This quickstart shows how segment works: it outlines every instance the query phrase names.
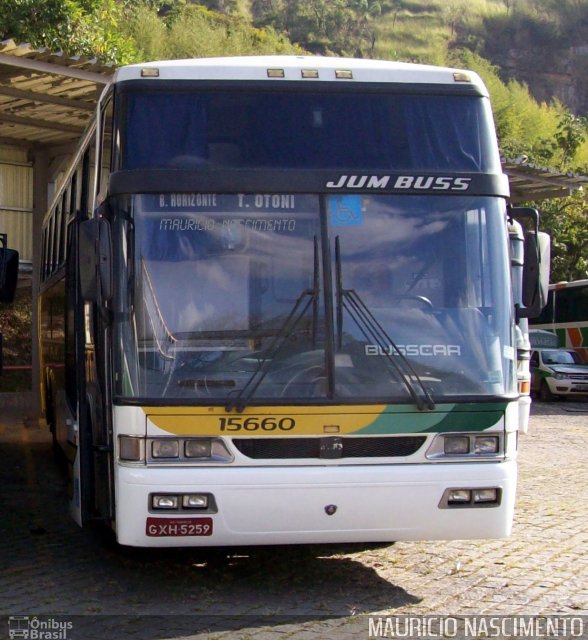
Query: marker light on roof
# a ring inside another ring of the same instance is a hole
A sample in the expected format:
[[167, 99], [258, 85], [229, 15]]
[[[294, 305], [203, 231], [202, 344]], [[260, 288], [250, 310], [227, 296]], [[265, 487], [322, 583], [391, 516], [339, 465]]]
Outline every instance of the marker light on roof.
[[353, 79], [353, 73], [351, 70], [345, 69], [339, 69], [335, 70], [335, 77], [338, 79]]
[[285, 74], [284, 69], [274, 68], [270, 69], [267, 69], [267, 76], [270, 78], [284, 78]]
[[141, 77], [159, 77], [159, 69], [157, 68], [142, 68], [141, 71]]
[[453, 74], [454, 81], [459, 82], [466, 82], [470, 83], [472, 81], [471, 76], [467, 73], [461, 72], [457, 72]]
[[301, 72], [301, 77], [306, 79], [307, 78], [319, 78], [319, 74], [318, 69], [302, 69]]

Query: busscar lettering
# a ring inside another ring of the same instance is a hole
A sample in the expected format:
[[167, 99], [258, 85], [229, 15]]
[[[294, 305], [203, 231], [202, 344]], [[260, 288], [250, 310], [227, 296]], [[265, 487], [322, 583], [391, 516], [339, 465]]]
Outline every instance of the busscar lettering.
[[[471, 178], [446, 176], [397, 176], [391, 186], [391, 190], [442, 191], [466, 191], [470, 188]], [[364, 175], [342, 175], [336, 180], [328, 181], [325, 186], [329, 189], [387, 189], [392, 176]]]
[[399, 352], [404, 356], [429, 357], [461, 357], [461, 346], [453, 344], [416, 344], [396, 345], [397, 349], [390, 345], [381, 346], [372, 344], [373, 345], [365, 345], [365, 356], [397, 356]]

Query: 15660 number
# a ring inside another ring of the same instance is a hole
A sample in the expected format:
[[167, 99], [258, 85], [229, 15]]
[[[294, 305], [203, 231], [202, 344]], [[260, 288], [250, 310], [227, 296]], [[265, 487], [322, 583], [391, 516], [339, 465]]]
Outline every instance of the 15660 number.
[[277, 418], [275, 417], [268, 417], [262, 418], [253, 416], [247, 417], [233, 416], [235, 417], [223, 417], [219, 418], [221, 432], [232, 431], [263, 431], [267, 432], [276, 431], [290, 431], [294, 429], [296, 424], [295, 419], [290, 417]]

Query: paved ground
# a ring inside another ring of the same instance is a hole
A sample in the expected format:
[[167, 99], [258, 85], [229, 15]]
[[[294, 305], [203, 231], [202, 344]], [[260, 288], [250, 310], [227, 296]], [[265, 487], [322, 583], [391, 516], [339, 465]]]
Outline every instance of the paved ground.
[[[74, 616], [59, 639], [128, 638], [146, 640], [202, 638], [279, 639], [369, 638], [369, 615], [374, 619], [403, 614], [467, 614], [510, 615], [527, 614], [588, 615], [588, 402], [534, 404], [530, 434], [522, 436], [518, 501], [514, 533], [507, 541], [398, 543], [377, 551], [332, 555], [288, 549], [231, 555], [179, 550], [123, 550], [105, 542], [96, 531], [80, 531], [64, 512], [64, 480], [53, 461], [48, 434], [34, 425], [23, 426], [21, 410], [0, 408], [0, 617], [0, 638], [7, 637], [8, 616], [24, 615], [60, 621], [59, 615]], [[584, 618], [584, 637], [588, 637], [588, 618]]]

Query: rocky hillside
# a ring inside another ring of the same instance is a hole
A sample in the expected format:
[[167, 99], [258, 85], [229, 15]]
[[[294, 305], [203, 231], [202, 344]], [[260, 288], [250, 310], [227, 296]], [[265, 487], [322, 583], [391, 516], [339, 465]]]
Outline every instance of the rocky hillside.
[[584, 0], [560, 0], [556, 3], [549, 0], [525, 0], [516, 3], [511, 0], [512, 8], [505, 13], [486, 17], [473, 29], [466, 23], [462, 25], [456, 44], [473, 48], [490, 61], [500, 67], [503, 79], [514, 79], [526, 83], [537, 100], [547, 102], [555, 97], [565, 104], [576, 115], [588, 115], [588, 3]]

